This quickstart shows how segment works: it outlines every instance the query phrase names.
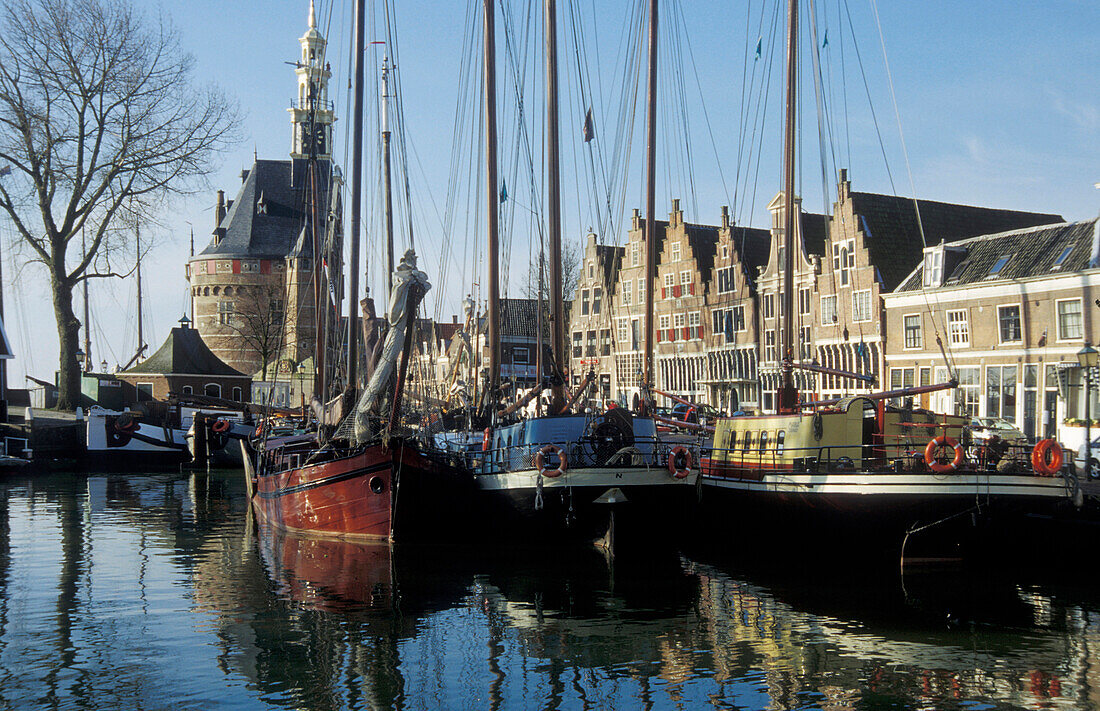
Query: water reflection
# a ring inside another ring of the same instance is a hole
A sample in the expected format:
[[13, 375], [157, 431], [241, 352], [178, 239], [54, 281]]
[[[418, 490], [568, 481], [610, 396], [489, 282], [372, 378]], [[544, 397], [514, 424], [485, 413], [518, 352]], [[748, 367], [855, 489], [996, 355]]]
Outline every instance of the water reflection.
[[1100, 706], [1094, 654], [1100, 598], [1080, 571], [1027, 570], [898, 574], [897, 568], [840, 567], [779, 552], [766, 558], [784, 565], [748, 561], [738, 545], [718, 550], [648, 550], [610, 559], [595, 551], [564, 552], [550, 542], [541, 548], [433, 546], [377, 547], [290, 536], [252, 527], [239, 474], [203, 473], [164, 476], [59, 476], [0, 483], [0, 708], [208, 708], [214, 706], [329, 709], [556, 708], [1090, 708]]

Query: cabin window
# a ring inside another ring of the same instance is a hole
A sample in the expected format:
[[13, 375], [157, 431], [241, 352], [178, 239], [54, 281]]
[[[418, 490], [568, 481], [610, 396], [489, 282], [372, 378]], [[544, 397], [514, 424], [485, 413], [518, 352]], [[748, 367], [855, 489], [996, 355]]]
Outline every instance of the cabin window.
[[785, 437], [785, 430], [778, 430], [776, 438], [776, 449], [777, 453], [782, 453], [784, 449]]
[[754, 437], [752, 432], [746, 432], [743, 442], [742, 448], [745, 453], [751, 450]]
[[726, 450], [731, 451], [735, 449], [737, 444], [737, 431], [731, 429], [728, 435]]
[[768, 431], [762, 431], [760, 437], [758, 449], [761, 454], [763, 454], [767, 451], [768, 441], [769, 440]]

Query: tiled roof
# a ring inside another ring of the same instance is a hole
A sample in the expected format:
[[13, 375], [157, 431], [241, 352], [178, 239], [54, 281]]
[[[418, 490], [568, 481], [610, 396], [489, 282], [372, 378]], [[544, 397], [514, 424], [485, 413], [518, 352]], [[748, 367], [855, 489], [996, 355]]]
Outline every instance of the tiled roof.
[[[244, 178], [240, 189], [219, 226], [225, 232], [219, 243], [211, 242], [198, 256], [278, 258], [287, 256], [294, 247], [302, 231], [305, 214], [305, 185], [309, 182], [299, 177], [298, 183], [294, 185], [294, 174], [304, 172], [296, 169], [292, 160], [257, 160]], [[331, 166], [326, 160], [318, 163], [321, 184], [326, 186]], [[320, 209], [319, 214], [323, 216], [326, 212]], [[326, 200], [322, 192], [322, 203]]]
[[[537, 300], [531, 299], [507, 298], [501, 298], [500, 338], [535, 338], [537, 331]], [[487, 327], [487, 320], [481, 318], [480, 329], [483, 334]], [[544, 320], [544, 336], [548, 337], [549, 332], [548, 323]]]
[[718, 239], [718, 227], [713, 226], [685, 223], [684, 227], [698, 270], [707, 277], [714, 265], [714, 260], [716, 252]]
[[610, 285], [614, 284], [626, 247], [610, 245], [596, 245], [596, 256], [603, 270], [603, 283]]
[[192, 375], [230, 376], [245, 377], [242, 373], [229, 366], [212, 353], [195, 329], [187, 327], [175, 327], [161, 347], [149, 358], [143, 362], [126, 370], [123, 374]]
[[[854, 212], [861, 222], [858, 227], [864, 231], [871, 263], [880, 271], [886, 291], [896, 288], [922, 259], [923, 248], [914, 201], [910, 198], [852, 191], [850, 195]], [[928, 245], [1030, 227], [1065, 222], [1060, 215], [976, 207], [925, 200], [918, 200], [921, 225]]]
[[[1009, 280], [1076, 272], [1100, 266], [1100, 264], [1090, 264], [1094, 245], [1100, 225], [1100, 218], [1080, 222], [1055, 224], [975, 237], [954, 242], [952, 246], [965, 249], [965, 256], [944, 278], [944, 286], [951, 286]], [[906, 277], [896, 291], [901, 292], [921, 290], [923, 278], [922, 263]], [[1008, 257], [1006, 261], [995, 275], [989, 273], [1001, 257]], [[1070, 253], [1061, 257], [1068, 247]]]

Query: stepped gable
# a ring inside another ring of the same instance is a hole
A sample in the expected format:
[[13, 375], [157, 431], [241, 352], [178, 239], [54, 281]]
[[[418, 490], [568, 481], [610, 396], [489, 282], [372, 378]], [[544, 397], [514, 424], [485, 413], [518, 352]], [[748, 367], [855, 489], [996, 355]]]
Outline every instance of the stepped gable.
[[696, 268], [705, 278], [709, 278], [710, 273], [714, 265], [718, 241], [718, 227], [689, 223], [684, 223], [684, 228], [691, 250], [696, 262]]
[[[944, 287], [1072, 273], [1100, 267], [1100, 260], [1095, 259], [1093, 253], [1100, 229], [1100, 217], [1091, 220], [1036, 227], [975, 237], [954, 242], [955, 247], [966, 248], [965, 258], [944, 277]], [[920, 291], [923, 281], [923, 262], [903, 281], [897, 292]], [[991, 275], [990, 270], [1001, 257], [1010, 257], [996, 275]], [[1071, 251], [1059, 264], [1055, 263], [1067, 248]]]
[[[257, 160], [245, 175], [240, 189], [215, 233], [222, 234], [197, 256], [202, 257], [283, 258], [290, 254], [302, 230], [305, 216], [305, 187], [309, 182], [301, 178], [305, 171], [295, 169], [295, 164], [303, 161], [281, 160]], [[320, 184], [327, 185], [331, 164], [327, 161], [317, 161]], [[322, 190], [321, 203], [327, 202]]]
[[[923, 248], [914, 202], [911, 198], [859, 192], [851, 192], [853, 212], [861, 218], [859, 227], [864, 233], [871, 264], [875, 265], [882, 277], [884, 291], [894, 290], [922, 260]], [[928, 246], [944, 242], [949, 243], [972, 237], [1043, 225], [1065, 223], [1060, 215], [978, 207], [925, 200], [918, 200], [920, 219]]]
[[228, 365], [214, 355], [202, 339], [197, 330], [185, 327], [177, 327], [172, 329], [164, 344], [147, 360], [125, 371], [121, 374], [175, 375], [196, 375], [238, 377], [247, 377]]

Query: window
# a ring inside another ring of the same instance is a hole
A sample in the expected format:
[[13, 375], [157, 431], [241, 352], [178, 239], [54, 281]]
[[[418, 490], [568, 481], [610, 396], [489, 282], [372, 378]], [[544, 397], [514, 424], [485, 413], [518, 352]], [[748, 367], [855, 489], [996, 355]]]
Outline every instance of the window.
[[594, 279], [595, 274], [594, 269], [594, 264], [591, 260], [588, 263], [588, 279]]
[[1082, 338], [1082, 301], [1078, 299], [1057, 301], [1058, 340], [1072, 340]]
[[728, 293], [735, 290], [733, 267], [726, 267], [717, 270], [718, 293]]
[[640, 262], [640, 242], [635, 241], [631, 243], [631, 266], [639, 266]]
[[632, 350], [638, 350], [641, 342], [640, 331], [640, 323], [639, 319], [631, 319], [631, 344]]
[[996, 261], [989, 271], [987, 276], [991, 277], [999, 275], [1010, 259], [1011, 255], [1001, 255]]
[[1022, 337], [1020, 318], [1020, 305], [998, 306], [999, 335], [1001, 343], [1009, 343], [1021, 341]]
[[585, 353], [585, 357], [592, 357], [596, 356], [596, 330], [589, 330], [587, 334]]
[[632, 304], [633, 280], [624, 280], [622, 287], [622, 296], [624, 305], [629, 306]]
[[673, 242], [671, 245], [671, 261], [675, 262], [681, 260], [681, 244], [678, 242]]
[[512, 351], [512, 360], [514, 364], [525, 365], [529, 363], [529, 349], [526, 347], [514, 347]]
[[232, 391], [232, 398], [234, 401], [241, 402], [243, 401], [243, 392], [241, 387], [234, 387]]
[[218, 304], [218, 316], [220, 325], [232, 325], [232, 316], [234, 312], [234, 302], [230, 301], [220, 301]]
[[701, 323], [701, 316], [700, 312], [692, 312], [688, 314], [688, 319], [689, 337], [692, 339], [697, 339], [702, 336], [700, 327]]
[[812, 350], [811, 329], [809, 325], [799, 327], [799, 357], [803, 360], [810, 360], [813, 356]]
[[918, 349], [922, 347], [922, 326], [920, 314], [913, 314], [903, 316], [904, 332], [904, 349]]
[[204, 388], [204, 395], [211, 397], [221, 397], [221, 386], [216, 383], [207, 383]]
[[683, 329], [686, 324], [686, 315], [683, 313], [677, 313], [673, 315], [674, 327], [678, 330]]
[[658, 316], [659, 329], [658, 340], [674, 340], [675, 337], [671, 334], [670, 321], [670, 316], [666, 314]]
[[1014, 423], [1016, 419], [1016, 410], [1017, 366], [989, 366], [986, 370], [986, 416], [1003, 418]]
[[690, 270], [686, 271], [680, 271], [680, 284], [685, 285], [692, 283], [692, 274]]
[[931, 251], [925, 253], [923, 268], [923, 286], [928, 287], [938, 287], [942, 281], [943, 255], [942, 248], [936, 248]]
[[749, 452], [752, 448], [754, 437], [752, 432], [746, 432], [743, 441], [742, 448], [744, 452]]
[[581, 358], [583, 354], [583, 334], [580, 332], [573, 332], [573, 339], [572, 358]]
[[832, 244], [832, 250], [833, 268], [838, 274], [839, 286], [847, 286], [850, 282], [850, 272], [854, 267], [854, 238], [849, 240]]
[[284, 315], [284, 303], [282, 299], [269, 299], [269, 313], [273, 322], [282, 322]]
[[602, 288], [597, 287], [593, 289], [593, 295], [592, 314], [599, 314], [601, 311]]
[[637, 284], [637, 300], [639, 304], [643, 304], [645, 301], [646, 285], [647, 283], [645, 279], [639, 277]]
[[626, 347], [629, 343], [630, 331], [629, 324], [629, 320], [624, 318], [618, 320], [616, 338], [621, 347]]
[[1056, 269], [1060, 269], [1065, 261], [1073, 250], [1073, 246], [1069, 246], [1064, 248], [1056, 259], [1054, 263], [1052, 268]]
[[663, 278], [664, 280], [664, 285], [666, 292], [665, 297], [671, 297], [672, 295], [671, 291], [675, 283], [675, 273], [666, 273]]
[[947, 311], [948, 332], [951, 345], [956, 346], [969, 346], [968, 314], [966, 310], [955, 310], [951, 311]]
[[767, 330], [765, 333], [765, 361], [773, 362], [777, 360], [776, 339], [776, 334], [775, 330]]
[[585, 289], [581, 291], [581, 315], [588, 315], [590, 311], [589, 296], [589, 290]]
[[739, 305], [732, 308], [730, 312], [732, 319], [732, 331], [745, 331], [745, 314], [743, 305]]
[[904, 368], [891, 368], [890, 375], [890, 390], [896, 390], [906, 388], [912, 388], [915, 383], [915, 377], [916, 373], [915, 368], [909, 367]]
[[600, 334], [600, 356], [607, 356], [611, 355], [611, 329], [601, 329]]
[[810, 313], [810, 289], [804, 288], [799, 290], [799, 314], [806, 315]]
[[766, 319], [770, 319], [775, 317], [775, 294], [765, 294], [763, 298], [763, 317]]
[[137, 398], [138, 402], [150, 401], [154, 399], [153, 393], [154, 387], [152, 383], [138, 383], [136, 386]]
[[831, 326], [838, 322], [837, 309], [837, 298], [834, 294], [827, 296], [822, 296], [820, 300], [821, 312], [821, 326]]
[[758, 450], [762, 455], [766, 452], [768, 445], [768, 431], [765, 430], [761, 432], [759, 441]]
[[853, 321], [859, 322], [871, 320], [871, 290], [853, 292]]
[[957, 397], [956, 409], [958, 414], [974, 417], [979, 416], [980, 389], [980, 367], [959, 367], [957, 371], [959, 385], [956, 391]]
[[181, 390], [182, 394], [193, 394], [193, 390], [192, 386], [188, 385], [184, 385]]

